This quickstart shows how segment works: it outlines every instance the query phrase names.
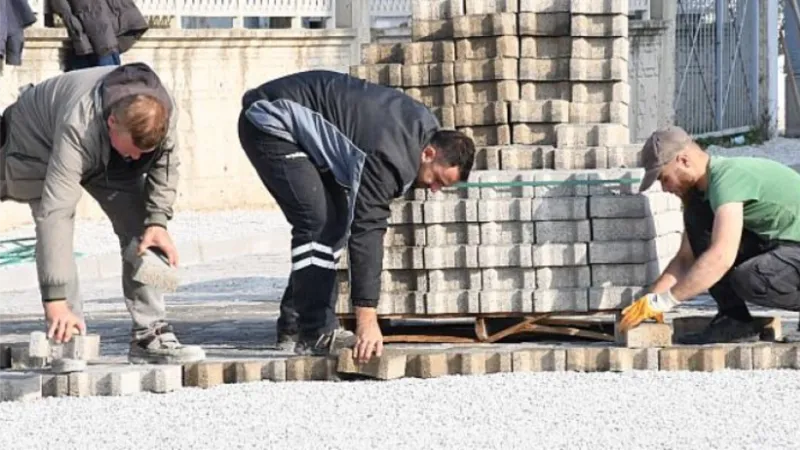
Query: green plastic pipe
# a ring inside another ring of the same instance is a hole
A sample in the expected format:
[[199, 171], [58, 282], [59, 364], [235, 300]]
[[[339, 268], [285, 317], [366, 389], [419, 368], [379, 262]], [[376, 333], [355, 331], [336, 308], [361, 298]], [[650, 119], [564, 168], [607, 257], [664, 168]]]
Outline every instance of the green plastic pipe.
[[459, 189], [471, 188], [508, 187], [541, 186], [585, 185], [617, 184], [626, 185], [637, 184], [641, 182], [641, 179], [635, 178], [620, 178], [620, 179], [598, 180], [600, 179], [590, 180], [588, 179], [584, 180], [576, 179], [555, 181], [557, 180], [547, 181], [522, 181], [500, 182], [464, 182], [453, 185], [452, 188]]

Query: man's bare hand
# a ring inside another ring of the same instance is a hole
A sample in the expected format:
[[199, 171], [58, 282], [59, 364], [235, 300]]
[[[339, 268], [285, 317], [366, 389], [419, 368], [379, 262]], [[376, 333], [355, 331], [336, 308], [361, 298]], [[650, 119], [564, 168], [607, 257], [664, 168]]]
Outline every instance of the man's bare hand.
[[50, 301], [44, 304], [45, 316], [48, 328], [47, 337], [53, 339], [58, 343], [69, 342], [74, 334], [86, 335], [86, 328], [84, 322], [75, 315], [70, 309], [66, 300]]
[[178, 252], [167, 230], [159, 226], [150, 226], [145, 231], [138, 249], [138, 254], [141, 255], [150, 247], [156, 247], [163, 251], [171, 265], [177, 267], [179, 261], [178, 256]]
[[356, 343], [353, 351], [354, 359], [359, 363], [367, 363], [374, 353], [376, 357], [380, 357], [383, 352], [383, 337], [378, 322], [375, 308], [356, 307], [356, 314], [357, 321], [356, 330]]

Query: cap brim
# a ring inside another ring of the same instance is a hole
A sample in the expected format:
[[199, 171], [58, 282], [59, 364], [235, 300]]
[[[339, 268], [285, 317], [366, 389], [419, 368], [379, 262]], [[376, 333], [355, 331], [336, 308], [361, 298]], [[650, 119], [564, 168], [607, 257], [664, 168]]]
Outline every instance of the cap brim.
[[660, 173], [661, 169], [660, 167], [656, 167], [658, 168], [651, 169], [646, 172], [641, 183], [639, 187], [639, 192], [643, 192], [650, 188], [654, 183], [657, 179]]

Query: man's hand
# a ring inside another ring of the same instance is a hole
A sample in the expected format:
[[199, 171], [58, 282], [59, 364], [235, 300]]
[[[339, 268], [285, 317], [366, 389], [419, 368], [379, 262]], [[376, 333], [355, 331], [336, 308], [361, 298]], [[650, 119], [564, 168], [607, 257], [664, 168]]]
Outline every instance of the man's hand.
[[375, 308], [363, 307], [355, 307], [357, 323], [356, 328], [356, 343], [353, 352], [354, 358], [359, 363], [368, 363], [374, 351], [376, 357], [381, 357], [383, 350], [383, 338], [377, 318], [377, 313]]
[[177, 249], [173, 243], [167, 230], [159, 226], [149, 226], [145, 231], [138, 249], [138, 254], [141, 255], [150, 247], [156, 247], [162, 250], [166, 256], [169, 262], [172, 266], [177, 267], [178, 263], [178, 254]]
[[69, 342], [74, 334], [86, 335], [86, 330], [84, 322], [71, 312], [66, 300], [58, 300], [44, 303], [45, 315], [48, 328], [47, 337], [55, 340], [56, 343]]
[[670, 310], [675, 307], [678, 303], [669, 290], [667, 292], [658, 294], [650, 293], [640, 298], [621, 312], [623, 316], [620, 322], [619, 329], [622, 333], [636, 327], [644, 320], [653, 319], [659, 323], [663, 323], [663, 313]]

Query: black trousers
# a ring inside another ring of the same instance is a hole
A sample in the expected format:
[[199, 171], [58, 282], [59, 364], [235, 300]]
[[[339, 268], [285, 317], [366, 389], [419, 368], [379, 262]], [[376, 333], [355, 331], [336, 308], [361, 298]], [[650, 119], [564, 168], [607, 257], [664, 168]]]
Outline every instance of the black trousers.
[[348, 214], [347, 191], [337, 183], [330, 172], [318, 169], [309, 159], [301, 148], [294, 144], [267, 134], [256, 128], [242, 113], [239, 118], [238, 132], [241, 145], [265, 186], [276, 201], [292, 228], [291, 249], [292, 267], [287, 287], [282, 298], [278, 329], [280, 333], [299, 334], [301, 339], [312, 340], [338, 326], [335, 314], [335, 306], [338, 293], [336, 279], [336, 266], [339, 261], [346, 235]]
[[[718, 305], [719, 313], [740, 320], [749, 321], [751, 317], [745, 302], [765, 307], [796, 311], [800, 311], [800, 244], [791, 242], [777, 241], [769, 241], [744, 229], [734, 266], [708, 291]], [[684, 223], [693, 253], [697, 259], [710, 245], [714, 216], [709, 202], [702, 199], [702, 194], [694, 192], [684, 208]]]

